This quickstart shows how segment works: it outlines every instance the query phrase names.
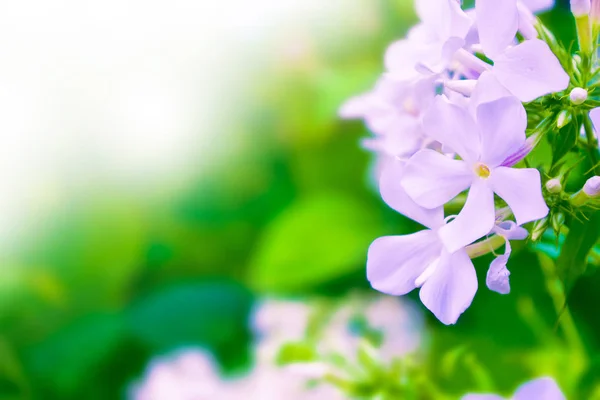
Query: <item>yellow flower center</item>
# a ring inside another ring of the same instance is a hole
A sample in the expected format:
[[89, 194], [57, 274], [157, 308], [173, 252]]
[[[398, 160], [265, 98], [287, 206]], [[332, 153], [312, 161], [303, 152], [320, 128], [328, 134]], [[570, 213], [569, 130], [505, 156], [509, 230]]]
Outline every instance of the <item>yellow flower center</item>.
[[491, 172], [488, 166], [482, 163], [477, 163], [474, 168], [476, 175], [480, 177], [481, 178], [487, 178], [490, 176]]
[[419, 116], [419, 111], [416, 106], [414, 102], [411, 98], [409, 98], [404, 101], [402, 105], [404, 109], [405, 112], [412, 116], [417, 117]]

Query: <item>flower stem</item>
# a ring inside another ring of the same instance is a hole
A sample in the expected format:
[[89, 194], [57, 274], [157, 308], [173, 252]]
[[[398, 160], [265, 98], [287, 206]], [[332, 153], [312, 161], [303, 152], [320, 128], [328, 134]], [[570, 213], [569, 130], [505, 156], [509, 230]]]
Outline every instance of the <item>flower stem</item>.
[[484, 240], [468, 246], [466, 248], [467, 253], [471, 259], [475, 258], [491, 253], [499, 248], [504, 245], [506, 240], [502, 236], [494, 235]]
[[[538, 257], [542, 271], [544, 275], [546, 284], [546, 288], [551, 298], [557, 314], [557, 324], [563, 332], [565, 338], [576, 359], [583, 364], [587, 363], [585, 348], [566, 302], [567, 299], [564, 285], [557, 276], [556, 267], [553, 260], [541, 252]], [[575, 364], [572, 372], [575, 372]], [[584, 368], [581, 364], [579, 367]]]
[[587, 149], [589, 153], [591, 162], [594, 167], [594, 171], [596, 175], [600, 175], [600, 168], [598, 152], [598, 142], [595, 136], [594, 131], [591, 120], [589, 115], [584, 115], [583, 123], [586, 137], [587, 141]]
[[588, 15], [583, 15], [575, 18], [578, 37], [579, 42], [579, 46], [582, 53], [586, 55], [591, 56], [592, 52], [592, 32], [590, 23]]

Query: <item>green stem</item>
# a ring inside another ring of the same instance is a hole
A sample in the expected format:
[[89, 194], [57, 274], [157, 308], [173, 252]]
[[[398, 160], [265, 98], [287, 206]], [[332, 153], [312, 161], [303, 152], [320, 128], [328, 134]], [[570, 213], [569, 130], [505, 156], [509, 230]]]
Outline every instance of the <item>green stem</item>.
[[580, 50], [586, 55], [591, 55], [592, 51], [592, 31], [588, 15], [584, 15], [575, 18], [578, 37]]
[[545, 278], [546, 288], [551, 298], [558, 317], [558, 324], [563, 332], [566, 340], [572, 350], [585, 358], [585, 348], [566, 302], [566, 294], [563, 284], [557, 275], [554, 263], [547, 255], [539, 253], [538, 257], [540, 261], [541, 268]]
[[589, 115], [584, 115], [583, 123], [586, 137], [587, 141], [587, 149], [590, 156], [590, 161], [594, 167], [594, 171], [596, 175], [600, 175], [600, 168], [598, 150], [598, 143], [594, 133], [594, 131], [591, 120]]
[[580, 50], [586, 55], [591, 55], [592, 51], [592, 32], [588, 15], [584, 15], [575, 18]]
[[494, 235], [484, 240], [468, 246], [466, 248], [467, 253], [471, 259], [476, 258], [493, 252], [505, 244], [506, 240], [501, 236], [497, 235]]

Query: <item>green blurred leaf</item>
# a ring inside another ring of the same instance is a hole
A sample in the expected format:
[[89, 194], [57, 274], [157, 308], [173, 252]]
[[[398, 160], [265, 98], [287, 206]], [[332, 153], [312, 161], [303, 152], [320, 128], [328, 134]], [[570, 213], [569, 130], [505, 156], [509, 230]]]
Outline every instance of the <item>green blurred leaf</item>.
[[276, 362], [280, 365], [284, 365], [288, 364], [314, 361], [318, 359], [318, 355], [316, 349], [312, 346], [306, 343], [300, 342], [296, 342], [294, 343], [287, 343], [282, 346], [277, 356]]
[[124, 335], [122, 316], [118, 314], [92, 314], [78, 320], [58, 331], [30, 349], [27, 353], [28, 366], [38, 379], [42, 380], [58, 394], [66, 397], [73, 394], [81, 383], [85, 381], [94, 372], [111, 350], [115, 348]]
[[598, 239], [600, 235], [600, 212], [594, 212], [589, 219], [579, 220], [573, 219], [569, 227], [569, 231], [557, 261], [558, 274], [563, 281], [568, 292], [571, 289], [574, 283], [586, 270], [588, 259], [588, 255]]
[[270, 291], [296, 291], [340, 277], [364, 266], [369, 243], [378, 236], [380, 226], [367, 207], [351, 198], [336, 194], [329, 194], [310, 197], [298, 200], [276, 219], [267, 229], [255, 252], [250, 268], [250, 279], [258, 289]]
[[169, 288], [153, 293], [134, 304], [128, 313], [129, 326], [135, 336], [157, 351], [165, 351], [183, 346], [201, 344], [214, 348], [231, 345], [247, 337], [247, 322], [253, 298], [244, 288], [236, 284], [223, 282], [203, 282], [201, 283], [187, 283]]
[[21, 362], [11, 345], [4, 338], [0, 337], [0, 400], [17, 399], [29, 398], [29, 384], [23, 370]]
[[552, 165], [556, 164], [576, 145], [578, 137], [581, 131], [581, 123], [580, 118], [576, 118], [574, 117], [572, 122], [563, 127], [556, 133], [552, 141], [553, 156], [552, 157]]

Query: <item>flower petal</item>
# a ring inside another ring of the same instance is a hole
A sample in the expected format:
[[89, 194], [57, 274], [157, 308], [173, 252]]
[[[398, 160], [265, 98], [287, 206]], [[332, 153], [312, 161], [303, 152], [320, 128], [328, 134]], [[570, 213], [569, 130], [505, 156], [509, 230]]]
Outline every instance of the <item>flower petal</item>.
[[486, 181], [481, 179], [476, 179], [472, 184], [464, 207], [456, 218], [444, 226], [439, 229], [439, 235], [447, 250], [453, 252], [458, 250], [470, 244], [489, 233], [494, 226], [495, 218], [495, 212], [493, 192]]
[[505, 97], [513, 96], [497, 79], [491, 71], [485, 71], [480, 76], [474, 89], [472, 94], [471, 94], [469, 107], [470, 107], [474, 116], [476, 116], [475, 109], [481, 104], [493, 101]]
[[506, 266], [511, 253], [510, 241], [506, 240], [506, 249], [504, 254], [497, 257], [491, 263], [486, 276], [486, 283], [489, 289], [501, 294], [506, 294], [510, 293], [509, 277], [510, 273]]
[[416, 70], [416, 65], [423, 60], [430, 56], [428, 46], [422, 46], [413, 40], [407, 39], [402, 39], [391, 44], [386, 50], [384, 58], [384, 63], [386, 68], [393, 79], [401, 81], [409, 81], [418, 78], [421, 74]]
[[415, 281], [435, 259], [439, 257], [441, 250], [441, 245], [434, 231], [424, 230], [410, 235], [381, 237], [375, 240], [369, 248], [367, 262], [367, 277], [373, 288], [384, 293], [395, 295], [404, 295], [417, 287]]
[[459, 3], [454, 0], [419, 0], [415, 2], [415, 7], [418, 15], [423, 23], [435, 30], [436, 35], [440, 40], [444, 41], [451, 37], [455, 37], [464, 39], [469, 31], [473, 23], [471, 19], [461, 8]]
[[566, 398], [554, 380], [548, 377], [544, 377], [525, 383], [519, 387], [513, 397], [513, 400], [528, 400], [532, 399], [555, 400], [566, 400]]
[[525, 130], [527, 126], [527, 117], [526, 112], [521, 102], [516, 97], [505, 97], [497, 100], [479, 105], [476, 111], [478, 124], [481, 132], [482, 150], [481, 161], [490, 167], [494, 167], [499, 165], [509, 156], [515, 152], [524, 145], [526, 138]]
[[438, 96], [434, 100], [423, 118], [423, 128], [426, 135], [450, 148], [461, 156], [465, 161], [474, 162], [478, 160], [480, 152], [480, 140], [478, 128], [474, 120], [467, 110], [450, 102], [445, 96]]
[[492, 190], [506, 202], [511, 209], [516, 219], [517, 225], [522, 225], [528, 222], [540, 219], [546, 216], [549, 210], [542, 195], [541, 180], [539, 171], [533, 168], [519, 169], [504, 167], [499, 167], [494, 169], [490, 177]]
[[475, 5], [478, 31], [481, 44], [486, 55], [492, 59], [504, 51], [509, 46], [513, 43], [518, 29], [519, 21], [517, 6], [517, 0], [505, 0], [501, 1], [495, 0], [476, 0]]
[[596, 134], [596, 136], [598, 136], [598, 132], [600, 132], [600, 107], [591, 110], [589, 113], [594, 129], [594, 131]]
[[546, 43], [537, 39], [526, 41], [514, 47], [508, 49], [494, 59], [494, 64], [492, 71], [503, 85], [522, 101], [529, 102], [543, 95], [564, 90], [568, 87], [570, 78], [563, 69], [560, 63]]
[[521, 0], [522, 3], [533, 13], [538, 13], [546, 11], [551, 9], [554, 7], [555, 1], [553, 0]]
[[403, 177], [400, 182], [407, 194], [420, 206], [430, 209], [440, 207], [463, 191], [468, 188], [473, 179], [473, 173], [464, 161], [453, 159], [430, 149], [426, 149], [418, 152], [410, 158], [406, 165]]
[[508, 240], [523, 240], [528, 237], [529, 233], [526, 229], [519, 226], [513, 221], [507, 220], [508, 221], [503, 221], [496, 225], [494, 229], [494, 232], [499, 235], [502, 236]]
[[424, 284], [420, 291], [420, 298], [424, 305], [443, 323], [447, 325], [456, 323], [459, 316], [470, 306], [478, 287], [476, 272], [470, 259], [463, 249], [453, 254], [450, 254], [444, 251], [440, 259], [438, 266], [433, 274]]
[[416, 204], [403, 188], [400, 183], [403, 177], [405, 168], [405, 163], [397, 160], [392, 162], [384, 169], [380, 178], [380, 190], [383, 200], [392, 208], [402, 214], [429, 228], [436, 228], [443, 224], [443, 220], [444, 216], [442, 207], [431, 209], [424, 208]]

